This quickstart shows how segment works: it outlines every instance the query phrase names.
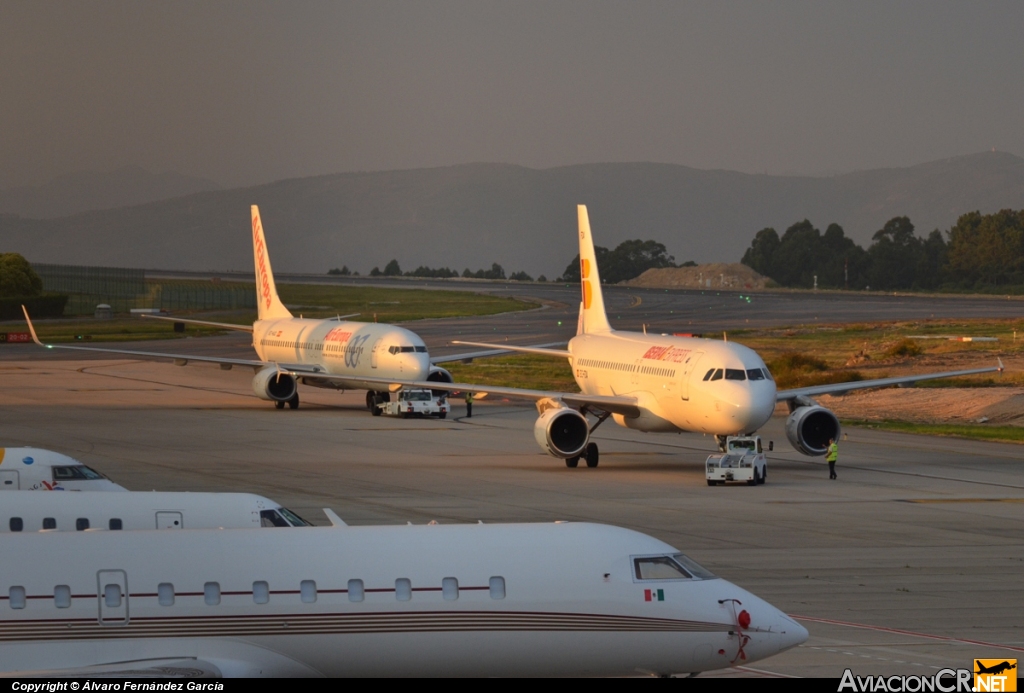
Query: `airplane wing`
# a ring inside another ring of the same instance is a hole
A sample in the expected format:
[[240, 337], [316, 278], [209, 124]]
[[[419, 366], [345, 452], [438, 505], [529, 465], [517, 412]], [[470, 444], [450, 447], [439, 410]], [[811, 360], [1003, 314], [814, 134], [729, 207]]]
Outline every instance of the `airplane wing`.
[[246, 325], [216, 322], [179, 318], [171, 316], [162, 316], [147, 314], [143, 314], [141, 318], [160, 320], [176, 323], [194, 324], [197, 325], [233, 330], [244, 331], [252, 333], [254, 328], [250, 325]]
[[512, 345], [452, 340], [452, 344], [482, 347], [499, 353], [506, 352], [515, 352], [566, 358], [571, 357], [571, 352], [563, 349], [552, 349], [548, 347], [566, 343], [561, 342], [525, 347]]
[[905, 376], [814, 386], [777, 391], [777, 401], [785, 401], [795, 399], [799, 397], [811, 397], [826, 394], [839, 394], [860, 389], [865, 389], [897, 385], [911, 384], [918, 381], [972, 375], [994, 372], [1002, 373], [1004, 369], [1003, 363], [999, 359], [998, 366], [983, 368]]
[[[270, 362], [254, 359], [242, 359], [165, 353], [134, 350], [79, 346], [43, 343], [38, 337], [27, 311], [23, 305], [23, 310], [33, 341], [42, 348], [113, 354], [159, 360], [169, 360], [178, 365], [186, 365], [189, 361], [213, 363], [225, 366], [246, 366], [256, 368], [278, 365], [274, 362]], [[320, 375], [322, 367], [299, 364], [279, 364], [283, 372], [293, 372], [299, 376]]]
[[[594, 395], [549, 391], [460, 383], [450, 383], [431, 381], [407, 381], [359, 376], [359, 382], [377, 383], [388, 388], [411, 388], [486, 393], [532, 400], [550, 399], [557, 400], [572, 406], [590, 405], [594, 408], [632, 418], [640, 416], [638, 401], [634, 396]], [[325, 380], [352, 380], [352, 376], [341, 376], [325, 374], [317, 374], [315, 378]], [[305, 375], [300, 372], [292, 372], [282, 368], [283, 373], [298, 376]]]
[[499, 344], [495, 344], [459, 341], [452, 341], [451, 344], [485, 347], [487, 350], [434, 357], [430, 359], [432, 365], [446, 363], [461, 362], [468, 363], [475, 359], [517, 352], [562, 357], [571, 356], [568, 351], [549, 349], [548, 347], [556, 346], [566, 343], [562, 341], [526, 347], [522, 347]]

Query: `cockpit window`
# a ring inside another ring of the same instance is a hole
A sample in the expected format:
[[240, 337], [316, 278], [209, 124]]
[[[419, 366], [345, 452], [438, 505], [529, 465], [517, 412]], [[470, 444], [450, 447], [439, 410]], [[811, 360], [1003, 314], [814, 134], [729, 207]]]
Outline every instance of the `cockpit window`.
[[709, 369], [703, 378], [703, 381], [708, 381], [711, 377], [715, 371], [714, 367], [713, 369]]
[[741, 369], [725, 369], [725, 380], [736, 380], [741, 381], [746, 380], [746, 372]]
[[655, 557], [638, 558], [634, 560], [635, 572], [637, 580], [680, 579], [688, 579], [693, 576], [686, 571], [670, 556], [659, 556]]
[[723, 376], [723, 369], [719, 368], [720, 369], [715, 369], [713, 373], [710, 378], [711, 381], [721, 380]]
[[75, 465], [71, 466], [56, 466], [52, 467], [52, 477], [54, 481], [67, 480], [97, 480], [105, 478], [101, 474], [84, 465]]
[[427, 353], [428, 351], [426, 346], [418, 346], [414, 347], [416, 353]]
[[291, 525], [275, 510], [264, 510], [260, 512], [261, 523], [261, 527], [287, 527]]
[[759, 367], [754, 369], [747, 369], [747, 378], [752, 381], [762, 380], [765, 379], [765, 375]]
[[675, 554], [672, 558], [690, 573], [697, 579], [713, 579], [718, 577], [713, 573], [683, 554]]
[[634, 565], [635, 576], [637, 580], [668, 580], [691, 579], [714, 579], [715, 575], [683, 554], [676, 554], [671, 556], [653, 556], [634, 558]]
[[278, 512], [286, 518], [290, 522], [292, 526], [313, 526], [308, 522], [293, 512], [283, 507], [278, 509]]

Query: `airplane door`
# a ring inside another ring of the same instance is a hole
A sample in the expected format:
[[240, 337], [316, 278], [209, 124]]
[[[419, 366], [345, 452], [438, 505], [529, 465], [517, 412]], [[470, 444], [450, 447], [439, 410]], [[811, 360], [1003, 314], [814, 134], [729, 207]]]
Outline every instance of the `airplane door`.
[[11, 470], [9, 471], [0, 471], [0, 491], [7, 490], [19, 490], [19, 472], [15, 470]]
[[689, 399], [689, 382], [691, 374], [704, 352], [696, 351], [690, 354], [682, 364], [682, 372], [680, 378], [680, 389], [681, 397], [684, 401]]
[[371, 350], [371, 368], [378, 368], [378, 352], [379, 348], [382, 338], [378, 338], [374, 343]]
[[180, 512], [156, 512], [156, 529], [183, 529], [183, 514]]
[[129, 596], [126, 573], [122, 570], [102, 570], [97, 572], [98, 586], [99, 624], [103, 626], [114, 626], [127, 625], [129, 618], [128, 600]]

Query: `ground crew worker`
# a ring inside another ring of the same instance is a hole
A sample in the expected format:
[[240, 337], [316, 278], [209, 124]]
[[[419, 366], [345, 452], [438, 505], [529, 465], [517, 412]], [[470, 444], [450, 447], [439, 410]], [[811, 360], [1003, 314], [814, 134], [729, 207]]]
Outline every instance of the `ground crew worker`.
[[472, 414], [473, 394], [472, 392], [466, 392], [465, 396], [466, 410], [467, 410], [466, 415], [467, 418], [471, 418]]
[[826, 459], [828, 463], [829, 469], [830, 479], [836, 479], [837, 477], [835, 470], [835, 466], [838, 455], [838, 445], [834, 439], [830, 438], [829, 441], [829, 445]]

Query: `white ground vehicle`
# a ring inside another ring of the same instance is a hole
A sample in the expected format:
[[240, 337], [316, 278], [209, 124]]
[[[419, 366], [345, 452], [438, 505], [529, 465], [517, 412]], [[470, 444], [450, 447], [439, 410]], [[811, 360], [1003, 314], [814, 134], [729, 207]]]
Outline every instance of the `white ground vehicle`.
[[767, 465], [761, 438], [757, 436], [729, 436], [726, 440], [724, 453], [708, 456], [706, 463], [706, 476], [708, 485], [713, 486], [730, 481], [746, 481], [748, 485], [764, 484], [766, 480]]
[[448, 407], [445, 395], [434, 395], [432, 391], [427, 389], [403, 389], [393, 394], [394, 400], [377, 404], [373, 410], [375, 416], [384, 415], [408, 417], [416, 415], [423, 416], [436, 416], [440, 419], [446, 418]]

